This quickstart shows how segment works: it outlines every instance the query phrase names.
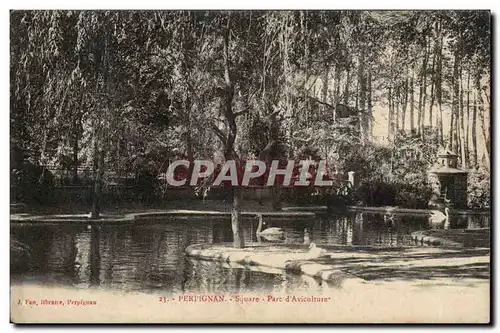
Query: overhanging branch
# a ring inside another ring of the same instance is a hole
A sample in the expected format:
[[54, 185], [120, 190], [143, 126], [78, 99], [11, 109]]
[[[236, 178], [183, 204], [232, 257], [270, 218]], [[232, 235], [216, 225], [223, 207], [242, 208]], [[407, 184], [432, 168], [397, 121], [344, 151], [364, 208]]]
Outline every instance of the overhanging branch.
[[326, 102], [320, 100], [314, 97], [307, 95], [308, 96], [304, 96], [320, 104], [327, 106], [331, 108], [335, 108], [334, 106]]
[[224, 145], [226, 145], [225, 144], [227, 140], [227, 136], [213, 123], [212, 122], [211, 126], [214, 131], [214, 132]]

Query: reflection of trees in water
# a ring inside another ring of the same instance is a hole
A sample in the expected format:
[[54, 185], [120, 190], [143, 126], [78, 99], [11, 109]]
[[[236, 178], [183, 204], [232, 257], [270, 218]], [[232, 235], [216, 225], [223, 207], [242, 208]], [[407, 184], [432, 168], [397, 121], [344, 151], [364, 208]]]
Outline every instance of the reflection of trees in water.
[[468, 222], [468, 216], [464, 216], [463, 215], [459, 216], [452, 216], [450, 219], [449, 227], [453, 229], [458, 228], [467, 228]]
[[325, 226], [328, 224], [323, 219], [319, 219], [317, 220], [316, 220], [311, 231], [311, 242], [313, 242], [317, 244], [325, 243], [325, 239], [324, 236], [326, 232]]
[[323, 221], [323, 226], [315, 222], [313, 233], [314, 237], [313, 241], [319, 244], [324, 243], [330, 244], [351, 245], [369, 245], [392, 246], [399, 246], [411, 243], [410, 233], [414, 231], [426, 228], [423, 224], [427, 223], [427, 219], [420, 217], [412, 217], [395, 215], [385, 219], [383, 215], [363, 212], [355, 212], [347, 216], [333, 216]]
[[38, 276], [43, 281], [60, 284], [75, 284], [79, 281], [81, 272], [80, 263], [77, 256], [78, 252], [76, 235], [78, 230], [82, 230], [80, 226], [37, 226], [29, 227], [23, 226], [19, 228], [12, 228], [11, 232], [15, 238], [27, 245], [30, 250], [30, 260], [27, 274], [30, 276]]
[[401, 246], [406, 245], [406, 239], [402, 221], [400, 217], [396, 216], [394, 222], [395, 223], [394, 227], [394, 231], [396, 235], [396, 246]]
[[201, 219], [197, 218], [190, 222], [186, 221], [186, 228], [189, 229], [189, 244], [204, 243], [211, 243], [213, 239], [213, 235], [212, 224], [211, 219]]
[[481, 215], [475, 214], [477, 215], [463, 215], [453, 216], [450, 222], [451, 228], [465, 228], [470, 229], [485, 228], [489, 227], [490, 216], [486, 215]]
[[490, 227], [490, 223], [491, 217], [489, 216], [483, 216], [481, 222], [482, 223], [481, 226], [483, 228]]
[[353, 227], [353, 222], [354, 216], [333, 216], [326, 219], [316, 220], [313, 226], [312, 233], [312, 242], [319, 244], [351, 244], [355, 240], [357, 236]]
[[347, 219], [341, 218], [338, 221], [338, 222], [340, 226], [340, 233], [338, 234], [339, 238], [339, 243], [342, 244], [347, 244], [347, 224], [349, 223]]
[[[176, 271], [183, 268], [183, 262], [178, 254], [182, 251], [184, 244], [178, 244], [182, 234], [177, 232], [173, 226], [136, 227], [108, 227], [92, 228], [90, 232], [84, 233], [78, 236], [79, 260], [83, 263], [88, 262], [89, 266], [82, 266], [80, 277], [94, 285], [99, 284], [113, 287], [137, 289], [159, 286], [163, 285], [165, 281], [171, 281], [174, 285], [177, 281], [171, 277], [181, 280]], [[89, 253], [88, 260], [84, 259], [84, 253]], [[171, 274], [165, 274], [168, 269], [164, 266], [170, 268]]]
[[326, 236], [325, 234], [327, 244], [336, 244], [337, 242], [337, 231], [335, 227], [336, 223], [339, 223], [336, 221], [332, 223], [331, 222], [326, 232]]
[[346, 235], [346, 239], [345, 244], [351, 245], [353, 240], [353, 223], [350, 223], [350, 222], [346, 216], [344, 219], [344, 220], [346, 231], [345, 230]]
[[[207, 226], [209, 228], [207, 233], [213, 235], [212, 239], [213, 243], [232, 242], [233, 238], [230, 219], [225, 218], [210, 220], [211, 225]], [[243, 217], [242, 222], [242, 232], [246, 244], [252, 244], [257, 242], [256, 233], [258, 226], [258, 219], [254, 217]], [[285, 231], [291, 229], [293, 233], [302, 225], [301, 222], [288, 224], [283, 219], [267, 218], [266, 219], [266, 226], [263, 228], [276, 227], [283, 228]]]
[[354, 221], [353, 224], [353, 235], [351, 244], [354, 245], [362, 245], [365, 243], [363, 231], [364, 230], [364, 226], [367, 220], [367, 215], [362, 212], [358, 212], [360, 213], [355, 213], [350, 216], [352, 216]]
[[186, 267], [187, 276], [185, 278], [185, 290], [196, 290], [202, 292], [224, 292], [229, 291], [228, 286], [229, 286], [228, 277], [223, 271], [220, 263], [200, 260], [189, 259], [189, 263]]
[[90, 233], [90, 255], [89, 253], [90, 259], [90, 286], [99, 286], [100, 284], [101, 259], [100, 254], [100, 227], [96, 226], [92, 226]]
[[75, 237], [74, 233], [70, 233], [63, 229], [60, 229], [59, 232], [54, 233], [52, 239], [51, 243], [48, 249], [48, 255], [51, 259], [48, 263], [48, 269], [56, 271], [66, 271], [70, 272], [74, 271], [75, 267], [76, 252], [75, 241]]
[[103, 229], [103, 237], [101, 237], [101, 243], [102, 245], [100, 251], [101, 255], [106, 259], [101, 263], [103, 272], [103, 283], [107, 283], [109, 281], [113, 281], [114, 271], [114, 264], [117, 258], [118, 253], [117, 248], [121, 245], [117, 244], [124, 238], [119, 237], [118, 232], [110, 232], [108, 236], [106, 232], [109, 229]]
[[80, 264], [80, 268], [77, 273], [77, 277], [78, 281], [86, 283], [90, 281], [90, 270], [91, 270], [90, 266], [91, 260], [90, 261], [91, 247], [91, 236], [89, 232], [83, 232], [75, 234], [75, 246], [77, 251], [76, 256], [76, 262]]
[[[184, 250], [189, 244], [227, 242], [232, 240], [230, 219], [206, 219], [161, 221], [162, 224], [137, 226], [102, 226], [98, 229], [87, 230], [85, 226], [53, 226], [15, 227], [10, 231], [16, 239], [30, 247], [34, 265], [31, 271], [25, 273], [41, 280], [73, 285], [79, 283], [84, 286], [91, 284], [129, 290], [146, 290], [159, 289], [171, 291], [186, 291], [199, 290], [208, 292], [242, 290], [287, 290], [292, 291], [307, 284], [302, 278], [287, 274], [276, 275], [225, 267], [217, 263], [185, 260]], [[387, 224], [381, 215], [355, 213], [349, 216], [332, 216], [320, 219], [269, 220], [271, 225], [284, 228], [286, 232], [302, 235], [306, 227], [310, 229], [312, 241], [318, 244], [340, 244], [398, 246], [412, 243], [409, 238], [412, 231], [426, 229], [428, 221], [426, 217], [395, 216], [394, 224]], [[459, 216], [458, 224], [470, 228], [481, 228], [489, 225], [489, 216]], [[256, 218], [246, 223], [246, 236], [253, 237], [258, 222]]]
[[185, 228], [175, 224], [168, 224], [159, 226], [150, 226], [142, 228], [140, 233], [144, 236], [136, 240], [134, 245], [138, 248], [134, 255], [137, 259], [136, 269], [131, 269], [134, 273], [136, 281], [143, 287], [160, 288], [176, 286], [180, 289], [180, 283], [183, 277], [177, 273], [183, 269], [183, 251], [187, 244], [189, 233]]
[[96, 236], [94, 233], [94, 244], [100, 244], [99, 252], [100, 258], [100, 268], [102, 268], [103, 274], [102, 279], [100, 279], [101, 285], [119, 286], [130, 281], [130, 271], [126, 269], [137, 261], [133, 257], [133, 253], [135, 252], [133, 239], [130, 235], [130, 227], [110, 226], [102, 226], [99, 235], [99, 243], [96, 242]]
[[[243, 237], [246, 245], [247, 244], [251, 244], [257, 241], [256, 236], [256, 232], [258, 225], [258, 219], [256, 218], [243, 218], [242, 221], [242, 227]], [[232, 236], [231, 239], [232, 241]]]
[[[332, 221], [329, 223], [335, 223], [337, 227], [336, 228], [336, 239], [333, 243], [336, 244], [350, 244], [352, 241], [353, 236], [352, 223], [349, 217], [345, 216], [340, 216], [342, 217], [337, 217]], [[331, 241], [327, 243], [332, 243]]]
[[185, 283], [185, 290], [192, 290], [202, 293], [239, 293], [264, 291], [269, 292], [287, 291], [292, 292], [298, 287], [296, 286], [305, 284], [299, 276], [286, 274], [270, 274], [261, 272], [253, 271], [249, 269], [233, 267], [223, 263], [191, 259], [189, 258], [186, 272]]
[[480, 228], [486, 228], [490, 226], [490, 216], [486, 215], [468, 215], [464, 218], [466, 218], [467, 228], [471, 229]]
[[29, 267], [22, 267], [25, 269], [36, 271], [45, 271], [49, 270], [50, 254], [48, 250], [51, 246], [53, 237], [59, 232], [52, 226], [32, 226], [28, 227], [22, 226], [12, 226], [10, 231], [12, 236], [21, 243], [25, 244], [29, 247], [31, 259], [29, 262]]
[[219, 243], [224, 242], [224, 234], [222, 226], [224, 225], [223, 221], [219, 220], [217, 220], [213, 223], [212, 242], [216, 244]]

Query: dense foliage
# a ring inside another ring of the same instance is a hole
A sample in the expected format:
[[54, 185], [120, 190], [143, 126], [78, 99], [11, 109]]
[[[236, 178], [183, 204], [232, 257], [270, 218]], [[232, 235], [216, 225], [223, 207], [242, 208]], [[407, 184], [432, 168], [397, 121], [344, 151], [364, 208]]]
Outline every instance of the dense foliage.
[[[54, 186], [43, 169], [57, 176], [53, 169], [71, 175], [69, 184], [92, 185], [96, 196], [117, 184], [135, 186], [144, 200], [156, 198], [166, 191], [158, 177], [178, 153], [190, 160], [204, 158], [219, 162], [229, 158], [296, 158], [306, 149], [314, 148], [319, 157], [327, 159], [331, 174], [343, 175], [349, 171], [356, 171], [359, 186], [340, 196], [364, 205], [395, 205], [424, 208], [431, 194], [424, 171], [434, 162], [438, 148], [445, 146], [459, 154], [461, 167], [472, 171], [469, 180], [469, 201], [471, 208], [489, 206], [490, 126], [490, 14], [486, 11], [254, 11], [11, 11], [11, 161], [13, 197], [20, 200], [37, 200]], [[37, 183], [41, 190], [21, 194], [24, 186]], [[382, 125], [374, 116], [378, 110], [387, 115]], [[383, 142], [374, 132], [385, 127]], [[343, 193], [344, 182], [338, 182], [337, 193]]]

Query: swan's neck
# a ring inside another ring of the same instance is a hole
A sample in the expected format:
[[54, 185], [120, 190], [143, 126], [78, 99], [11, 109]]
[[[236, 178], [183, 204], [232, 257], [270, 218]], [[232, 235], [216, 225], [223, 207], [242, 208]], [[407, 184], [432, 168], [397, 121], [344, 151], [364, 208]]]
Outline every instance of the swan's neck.
[[258, 236], [261, 232], [263, 224], [263, 220], [262, 216], [259, 216], [259, 222], [258, 227], [256, 231], [256, 233]]

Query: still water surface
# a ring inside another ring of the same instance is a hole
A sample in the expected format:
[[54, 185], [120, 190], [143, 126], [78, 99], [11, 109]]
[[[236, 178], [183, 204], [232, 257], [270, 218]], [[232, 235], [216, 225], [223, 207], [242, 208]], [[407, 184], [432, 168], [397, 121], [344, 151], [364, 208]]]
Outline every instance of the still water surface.
[[[218, 263], [191, 259], [186, 257], [184, 251], [189, 244], [230, 242], [232, 238], [229, 218], [190, 218], [186, 219], [169, 219], [136, 225], [107, 225], [89, 228], [83, 225], [12, 225], [11, 237], [29, 245], [31, 257], [28, 265], [11, 271], [11, 279], [13, 283], [53, 284], [80, 288], [97, 287], [114, 290], [129, 291], [183, 293], [190, 292], [255, 292], [290, 291], [299, 289], [318, 290], [325, 288], [321, 283], [308, 277], [289, 274], [272, 274], [232, 267]], [[430, 228], [426, 217], [398, 216], [391, 220], [384, 219], [382, 215], [362, 213], [351, 213], [344, 216], [325, 216], [314, 219], [266, 219], [266, 226], [280, 227], [284, 229], [289, 243], [301, 243], [305, 228], [310, 230], [312, 242], [320, 244], [394, 246], [413, 245], [410, 236], [411, 232]], [[480, 228], [489, 226], [489, 216], [454, 217], [451, 221], [451, 228]], [[257, 219], [243, 219], [245, 240], [248, 245], [254, 242]]]

